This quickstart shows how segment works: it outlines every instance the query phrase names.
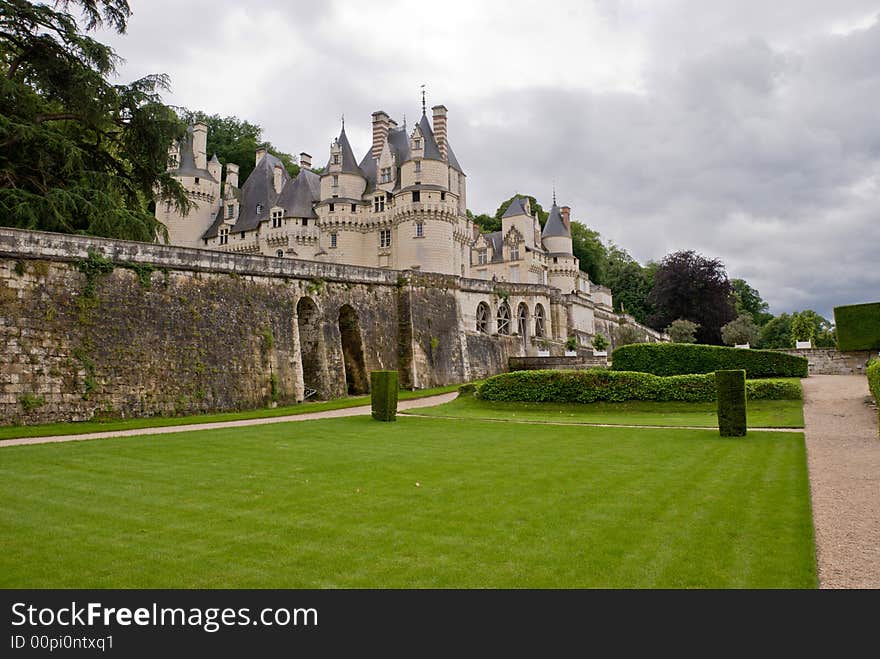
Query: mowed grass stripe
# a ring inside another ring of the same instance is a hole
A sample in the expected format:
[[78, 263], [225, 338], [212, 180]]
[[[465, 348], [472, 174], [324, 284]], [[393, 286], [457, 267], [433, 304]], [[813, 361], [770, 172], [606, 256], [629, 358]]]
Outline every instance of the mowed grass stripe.
[[386, 425], [366, 418], [349, 418], [171, 435], [5, 448], [0, 454], [0, 587], [814, 587], [815, 567], [803, 438], [800, 434], [752, 433], [744, 440], [721, 440], [716, 431], [648, 430], [532, 425], [408, 418]]

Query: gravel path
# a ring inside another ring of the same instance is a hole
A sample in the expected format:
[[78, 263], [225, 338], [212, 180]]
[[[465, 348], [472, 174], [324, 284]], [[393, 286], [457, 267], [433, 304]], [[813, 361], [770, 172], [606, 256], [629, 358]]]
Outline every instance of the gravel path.
[[[72, 435], [66, 435], [26, 438], [0, 441], [0, 447], [71, 441], [101, 439], [142, 435], [153, 435], [260, 425], [297, 421], [365, 415], [371, 413], [371, 405], [284, 416], [210, 423], [136, 429]], [[456, 392], [422, 398], [400, 401], [397, 410], [405, 410], [438, 405], [449, 402], [458, 397]]]
[[880, 444], [877, 413], [865, 403], [869, 394], [865, 375], [842, 376], [815, 375], [803, 380], [806, 441], [818, 559], [820, 588], [880, 588]]

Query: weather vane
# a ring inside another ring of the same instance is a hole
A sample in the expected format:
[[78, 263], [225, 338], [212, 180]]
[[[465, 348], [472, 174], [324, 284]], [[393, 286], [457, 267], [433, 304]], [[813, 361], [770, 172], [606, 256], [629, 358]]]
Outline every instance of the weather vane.
[[425, 89], [426, 85], [422, 83], [421, 87], [422, 105], [423, 112], [423, 116], [426, 115], [426, 104]]

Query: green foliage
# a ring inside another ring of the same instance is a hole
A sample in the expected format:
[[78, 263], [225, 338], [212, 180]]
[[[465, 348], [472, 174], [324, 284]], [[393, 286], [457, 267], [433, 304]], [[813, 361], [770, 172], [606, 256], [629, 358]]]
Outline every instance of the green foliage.
[[791, 324], [791, 342], [810, 340], [814, 347], [836, 347], [836, 332], [829, 321], [812, 310], [808, 309], [793, 314]]
[[602, 333], [597, 333], [592, 340], [592, 344], [595, 350], [600, 351], [605, 351], [609, 344], [608, 340]]
[[808, 317], [801, 313], [796, 313], [793, 317], [791, 325], [791, 337], [793, 342], [802, 341], [812, 341], [815, 337], [815, 327]]
[[565, 346], [566, 350], [571, 351], [575, 351], [579, 346], [579, 342], [577, 336], [570, 336], [566, 339]]
[[321, 294], [324, 290], [325, 286], [325, 281], [321, 278], [315, 278], [310, 280], [306, 288], [306, 292], [310, 295], [317, 295]]
[[19, 277], [24, 276], [26, 269], [26, 262], [22, 259], [17, 259], [14, 267], [14, 271]]
[[793, 347], [791, 336], [791, 326], [792, 318], [788, 313], [784, 313], [768, 321], [761, 329], [757, 346], [762, 349], [788, 349]]
[[752, 346], [757, 345], [760, 334], [760, 329], [754, 321], [752, 316], [747, 314], [741, 314], [735, 319], [723, 326], [721, 332], [724, 343], [729, 346], [745, 344]]
[[502, 223], [500, 217], [498, 218], [485, 214], [475, 215], [469, 208], [466, 212], [468, 218], [472, 220], [477, 226], [479, 226], [482, 233], [489, 233], [502, 230]]
[[597, 284], [606, 284], [606, 274], [608, 257], [606, 247], [601, 241], [599, 233], [576, 221], [571, 221], [572, 252], [579, 260], [579, 268], [588, 274], [591, 281]]
[[279, 396], [278, 379], [276, 374], [273, 371], [270, 375], [270, 398], [272, 402], [276, 402], [278, 400]]
[[645, 324], [649, 315], [653, 312], [653, 308], [647, 299], [653, 285], [653, 275], [656, 269], [656, 264], [649, 264], [644, 268], [624, 250], [612, 244], [608, 247], [607, 254], [604, 282], [612, 291], [614, 310], [619, 313], [626, 313], [632, 316], [640, 323]]
[[746, 314], [752, 318], [756, 325], [763, 326], [774, 317], [768, 311], [770, 305], [761, 298], [759, 291], [752, 287], [744, 280], [739, 278], [735, 278], [730, 280], [732, 290], [735, 300], [735, 307], [738, 315]]
[[133, 271], [136, 275], [140, 286], [144, 289], [148, 289], [151, 287], [152, 279], [152, 274], [156, 268], [149, 264], [132, 262], [121, 266]]
[[168, 144], [183, 135], [185, 127], [172, 109], [161, 103], [160, 92], [168, 88], [168, 77], [152, 74], [129, 84], [111, 84], [118, 58], [112, 50], [84, 33], [104, 25], [123, 33], [131, 10], [125, 0], [86, 0], [41, 4], [18, 0], [0, 0], [0, 168], [0, 224], [13, 227], [152, 241], [165, 230], [150, 210], [155, 196], [171, 202], [184, 215], [192, 207], [183, 187], [166, 170]]
[[182, 114], [185, 121], [190, 124], [198, 122], [204, 123], [208, 129], [206, 150], [208, 159], [215, 153], [222, 165], [233, 163], [239, 165], [239, 185], [243, 185], [255, 166], [255, 152], [260, 146], [280, 159], [290, 175], [294, 177], [299, 173], [300, 169], [294, 156], [283, 152], [270, 143], [262, 140], [263, 129], [259, 126], [233, 116], [223, 117], [208, 114], [202, 111], [192, 111], [184, 110]]
[[261, 349], [264, 354], [268, 354], [274, 348], [274, 335], [270, 326], [265, 326], [260, 330], [261, 344]]
[[90, 298], [94, 297], [97, 280], [101, 275], [108, 274], [114, 270], [114, 263], [108, 258], [95, 251], [88, 251], [88, 259], [82, 259], [77, 262], [77, 269], [86, 276], [86, 283], [82, 295], [86, 298]]
[[665, 376], [695, 373], [708, 373], [719, 370], [745, 369], [749, 378], [776, 377], [808, 377], [808, 363], [805, 358], [766, 350], [749, 350], [715, 346], [661, 343], [624, 346], [616, 349], [612, 355], [612, 369], [619, 371], [636, 371]]
[[371, 383], [371, 406], [373, 419], [387, 422], [396, 421], [396, 417], [398, 397], [398, 372], [390, 370], [371, 371], [370, 375]]
[[677, 319], [668, 326], [665, 331], [674, 343], [696, 343], [696, 338], [695, 334], [700, 325], [685, 319]]
[[474, 397], [476, 390], [476, 385], [473, 383], [467, 383], [458, 387], [458, 391], [459, 397]]
[[[517, 371], [490, 377], [476, 388], [476, 397], [482, 400], [545, 403], [566, 403], [621, 402], [634, 400], [667, 402], [672, 401], [699, 402], [713, 402], [716, 398], [715, 377], [712, 373], [668, 376], [658, 376], [646, 373], [609, 371], [605, 369], [583, 370], [547, 370]], [[802, 398], [800, 383], [782, 380], [748, 381], [748, 394], [750, 399], [779, 400], [798, 400]]]
[[44, 405], [45, 401], [44, 397], [29, 393], [24, 393], [18, 400], [20, 405], [25, 413], [29, 413], [34, 410]]
[[747, 429], [746, 406], [746, 372], [742, 370], [720, 370], [715, 372], [715, 379], [717, 392], [718, 410], [718, 421], [720, 435], [724, 437], [738, 437], [745, 436]]
[[866, 371], [866, 375], [868, 380], [869, 389], [874, 398], [876, 403], [880, 406], [880, 359], [875, 358], [869, 361]]
[[880, 349], [880, 302], [842, 306], [834, 308], [834, 313], [837, 336], [837, 343], [840, 350], [848, 351]]
[[89, 400], [93, 392], [97, 389], [98, 385], [96, 377], [96, 369], [95, 364], [85, 348], [78, 347], [73, 350], [73, 355], [80, 363], [85, 372], [84, 381], [84, 390], [82, 396], [83, 400]]
[[640, 330], [633, 326], [628, 324], [621, 324], [616, 327], [614, 331], [614, 337], [615, 345], [618, 346], [637, 344], [644, 341], [644, 333]]

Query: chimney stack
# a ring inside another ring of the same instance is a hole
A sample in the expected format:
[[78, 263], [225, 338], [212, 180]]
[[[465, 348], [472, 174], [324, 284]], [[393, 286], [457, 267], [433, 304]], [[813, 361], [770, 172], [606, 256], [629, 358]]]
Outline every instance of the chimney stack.
[[280, 164], [276, 164], [274, 168], [273, 177], [274, 191], [275, 189], [276, 194], [280, 194], [282, 188], [283, 176], [283, 168]]
[[239, 183], [239, 165], [232, 163], [227, 163], [226, 168], [226, 185], [231, 188], [237, 188]]
[[374, 159], [378, 159], [386, 142], [391, 123], [389, 115], [381, 109], [372, 114], [372, 127], [373, 141], [371, 154]]
[[305, 152], [300, 152], [299, 157], [300, 167], [302, 168], [311, 170], [311, 155]]
[[570, 206], [562, 206], [560, 210], [563, 223], [566, 229], [570, 231]]
[[267, 149], [262, 147], [256, 149], [255, 158], [255, 166], [259, 165], [259, 164], [262, 159], [267, 153]]
[[206, 169], [207, 165], [206, 151], [207, 131], [207, 125], [200, 122], [193, 125], [193, 153], [196, 169]]
[[448, 161], [447, 130], [447, 108], [443, 105], [437, 105], [432, 108], [433, 112], [433, 129], [434, 135], [441, 157], [444, 161]]

